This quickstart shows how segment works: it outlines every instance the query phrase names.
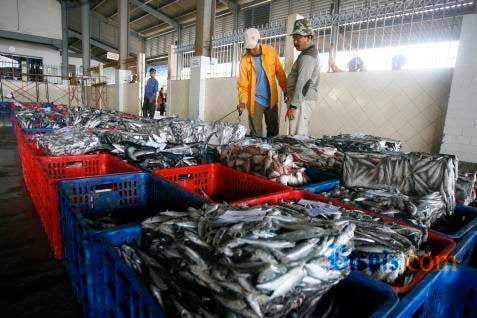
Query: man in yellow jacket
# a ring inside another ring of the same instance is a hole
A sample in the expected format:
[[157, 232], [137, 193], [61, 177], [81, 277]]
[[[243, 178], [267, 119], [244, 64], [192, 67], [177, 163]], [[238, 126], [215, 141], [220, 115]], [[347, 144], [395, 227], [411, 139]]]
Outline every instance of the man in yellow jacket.
[[251, 134], [258, 136], [262, 136], [262, 121], [264, 116], [267, 129], [267, 137], [279, 135], [278, 95], [277, 80], [285, 95], [286, 95], [286, 76], [280, 61], [278, 55], [273, 47], [265, 44], [260, 44], [260, 35], [257, 29], [252, 28], [246, 30], [244, 34], [244, 45], [247, 51], [243, 56], [240, 63], [238, 83], [238, 88], [239, 104], [237, 107], [240, 112], [247, 108]]

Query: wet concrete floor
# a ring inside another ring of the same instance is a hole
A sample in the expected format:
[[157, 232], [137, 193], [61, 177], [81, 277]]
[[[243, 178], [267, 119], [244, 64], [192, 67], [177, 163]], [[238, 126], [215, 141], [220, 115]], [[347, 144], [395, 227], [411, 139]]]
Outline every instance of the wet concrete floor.
[[60, 262], [54, 259], [47, 238], [24, 185], [17, 150], [16, 140], [13, 135], [11, 127], [3, 126], [0, 130], [0, 317], [81, 317], [81, 306], [75, 302], [68, 275]]

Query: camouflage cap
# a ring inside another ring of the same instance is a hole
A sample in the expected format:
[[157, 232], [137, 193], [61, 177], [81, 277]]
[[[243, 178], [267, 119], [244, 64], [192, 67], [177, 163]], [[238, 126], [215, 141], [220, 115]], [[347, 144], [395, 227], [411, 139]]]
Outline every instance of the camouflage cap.
[[295, 21], [292, 33], [291, 34], [291, 35], [295, 35], [295, 34], [303, 36], [313, 35], [313, 31], [312, 27], [310, 23], [307, 19], [300, 19]]

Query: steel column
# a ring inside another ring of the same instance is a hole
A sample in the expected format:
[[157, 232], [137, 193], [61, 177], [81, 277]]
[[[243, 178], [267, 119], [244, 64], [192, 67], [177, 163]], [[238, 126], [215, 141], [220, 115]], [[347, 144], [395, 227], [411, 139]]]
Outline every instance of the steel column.
[[89, 1], [83, 0], [81, 5], [82, 35], [82, 39], [83, 61], [83, 74], [88, 76], [90, 65], [90, 6]]

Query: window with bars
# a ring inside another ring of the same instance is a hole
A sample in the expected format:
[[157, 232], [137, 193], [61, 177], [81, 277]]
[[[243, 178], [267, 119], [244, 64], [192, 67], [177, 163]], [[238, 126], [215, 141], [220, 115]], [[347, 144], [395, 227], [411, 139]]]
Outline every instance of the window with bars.
[[270, 22], [270, 3], [266, 3], [266, 4], [255, 6], [246, 10], [243, 12], [244, 18], [244, 26], [245, 28], [265, 26]]

